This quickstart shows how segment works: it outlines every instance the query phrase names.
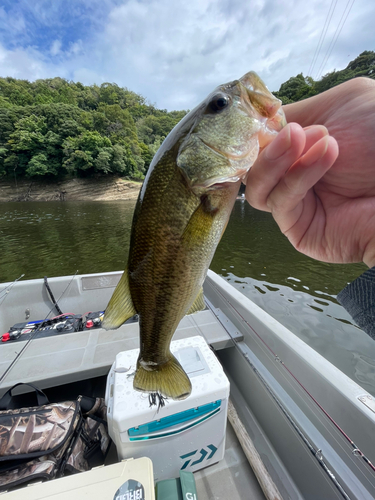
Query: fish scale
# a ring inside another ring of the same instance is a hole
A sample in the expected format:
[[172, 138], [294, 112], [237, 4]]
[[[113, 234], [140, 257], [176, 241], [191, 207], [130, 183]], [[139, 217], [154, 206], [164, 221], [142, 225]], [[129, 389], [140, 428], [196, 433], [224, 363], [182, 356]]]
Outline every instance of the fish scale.
[[116, 328], [137, 312], [139, 316], [140, 338], [140, 351], [133, 385], [136, 390], [158, 394], [175, 399], [185, 399], [191, 392], [191, 383], [180, 364], [170, 351], [170, 342], [180, 321], [185, 314], [204, 308], [202, 285], [216, 248], [225, 229], [243, 176], [257, 157], [259, 149], [272, 139], [285, 123], [280, 101], [271, 94], [255, 73], [250, 72], [241, 79], [219, 87], [181, 121], [166, 138], [153, 160], [139, 195], [133, 218], [128, 265], [106, 309], [103, 324], [106, 329]]

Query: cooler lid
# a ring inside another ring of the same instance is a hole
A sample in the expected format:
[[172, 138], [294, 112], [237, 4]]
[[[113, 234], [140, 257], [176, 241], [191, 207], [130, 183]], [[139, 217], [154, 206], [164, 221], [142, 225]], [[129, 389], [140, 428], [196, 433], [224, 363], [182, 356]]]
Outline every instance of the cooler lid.
[[32, 485], [24, 489], [10, 492], [1, 495], [1, 500], [18, 500], [22, 497], [28, 500], [81, 500], [85, 498], [92, 500], [115, 500], [119, 498], [123, 499], [146, 500], [155, 500], [152, 462], [148, 457], [126, 460], [112, 465], [95, 468], [89, 471], [58, 479]]
[[184, 400], [176, 401], [168, 398], [164, 407], [155, 406], [151, 407], [147, 393], [138, 392], [133, 389], [133, 381], [139, 349], [121, 352], [117, 354], [115, 362], [110, 372], [107, 382], [106, 402], [108, 407], [108, 419], [115, 428], [120, 432], [126, 431], [130, 428], [136, 427], [164, 417], [220, 400], [228, 398], [229, 394], [229, 382], [220, 363], [203, 338], [199, 336], [173, 341], [171, 342], [171, 350], [186, 371], [192, 383], [192, 394]]

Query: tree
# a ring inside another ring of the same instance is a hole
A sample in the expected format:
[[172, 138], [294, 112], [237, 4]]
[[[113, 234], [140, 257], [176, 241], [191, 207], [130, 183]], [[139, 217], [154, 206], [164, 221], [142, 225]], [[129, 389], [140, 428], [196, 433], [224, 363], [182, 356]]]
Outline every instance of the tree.
[[2, 147], [0, 147], [0, 178], [6, 175], [6, 167], [4, 163], [4, 161], [7, 156], [8, 151], [6, 148]]
[[86, 171], [90, 169], [97, 172], [97, 163], [95, 163], [100, 151], [104, 148], [110, 148], [112, 145], [109, 139], [100, 135], [97, 131], [86, 131], [75, 137], [68, 137], [64, 142], [63, 146], [65, 159], [63, 165], [67, 170], [68, 172], [75, 173], [82, 171]]
[[[24, 176], [28, 177], [80, 175], [121, 175], [138, 179], [143, 178], [156, 152], [169, 132], [186, 114], [185, 110], [168, 112], [148, 103], [145, 97], [114, 83], [93, 84], [89, 86], [59, 78], [40, 79], [33, 82], [7, 77], [0, 79], [0, 176]], [[330, 72], [318, 81], [299, 73], [283, 83], [275, 94], [284, 104], [306, 98], [328, 89], [346, 80], [360, 76], [375, 78], [375, 51], [364, 51], [343, 70]]]
[[13, 152], [21, 152], [32, 155], [36, 151], [44, 147], [44, 135], [47, 130], [45, 117], [39, 118], [35, 115], [31, 115], [21, 119], [16, 123], [14, 132], [10, 134], [8, 143]]
[[314, 80], [310, 77], [304, 77], [302, 73], [301, 73], [296, 76], [291, 78], [281, 85], [278, 92], [274, 92], [275, 96], [282, 100], [283, 104], [294, 102], [310, 97], [316, 94], [315, 88], [315, 84]]
[[47, 155], [43, 153], [36, 153], [31, 159], [28, 163], [26, 170], [26, 174], [31, 177], [36, 176], [43, 176], [49, 173], [51, 173]]
[[31, 115], [21, 119], [16, 123], [14, 132], [9, 136], [8, 145], [12, 151], [17, 153], [16, 160], [11, 154], [9, 163], [4, 161], [4, 165], [8, 165], [13, 170], [18, 166], [18, 174], [23, 174], [28, 177], [46, 175], [57, 175], [61, 161], [61, 137], [47, 128], [46, 119], [35, 115]]

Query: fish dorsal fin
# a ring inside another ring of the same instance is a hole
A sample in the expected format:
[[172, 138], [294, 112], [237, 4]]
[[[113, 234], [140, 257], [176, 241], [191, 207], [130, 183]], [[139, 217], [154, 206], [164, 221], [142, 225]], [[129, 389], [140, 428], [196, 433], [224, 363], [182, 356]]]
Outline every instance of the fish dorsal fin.
[[102, 327], [107, 330], [119, 328], [126, 320], [137, 314], [137, 312], [134, 307], [130, 292], [128, 268], [126, 267], [122, 276], [111, 298], [105, 311]]
[[199, 311], [204, 310], [206, 306], [205, 305], [203, 292], [203, 288], [201, 288], [194, 302], [190, 308], [187, 313], [187, 315], [192, 314]]

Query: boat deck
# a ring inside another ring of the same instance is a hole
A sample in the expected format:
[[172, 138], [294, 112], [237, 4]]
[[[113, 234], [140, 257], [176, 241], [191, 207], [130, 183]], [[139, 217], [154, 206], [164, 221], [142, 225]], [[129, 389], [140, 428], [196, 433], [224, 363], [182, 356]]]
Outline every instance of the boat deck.
[[[213, 348], [229, 379], [231, 399], [245, 428], [264, 464], [283, 498], [307, 500], [353, 498], [366, 500], [375, 497], [375, 404], [372, 396], [265, 312], [215, 274], [209, 272], [203, 288], [209, 309], [183, 318], [174, 336], [176, 340], [200, 335]], [[138, 322], [126, 323], [117, 330], [106, 332], [101, 328], [40, 339], [36, 338], [31, 342], [9, 342], [0, 346], [0, 374], [7, 373], [0, 382], [0, 396], [17, 382], [32, 382], [45, 389], [50, 401], [69, 399], [72, 394], [104, 395], [106, 377], [117, 353], [139, 347]], [[260, 499], [264, 497], [232, 428], [228, 423], [225, 457], [221, 462], [195, 473], [199, 500]], [[63, 311], [102, 311], [122, 273], [54, 278], [50, 280], [55, 296], [65, 295], [60, 305]], [[44, 289], [43, 279], [18, 283], [6, 299], [12, 307], [3, 307], [0, 326], [4, 333], [9, 326], [27, 319], [26, 314], [31, 311], [30, 319], [44, 319], [51, 308], [51, 302]]]
[[[9, 370], [5, 378], [0, 384], [0, 397], [11, 387], [21, 380], [25, 383], [35, 383], [42, 389], [74, 382], [108, 374], [118, 352], [139, 348], [139, 326], [137, 321], [129, 321], [116, 330], [106, 331], [100, 328], [43, 338], [36, 337], [27, 345], [27, 341], [9, 342], [0, 346], [0, 374]], [[226, 330], [218, 321], [212, 311], [206, 310], [187, 316], [182, 319], [174, 336], [174, 340], [192, 337], [199, 335], [203, 337], [216, 351], [230, 346], [232, 341]], [[22, 349], [22, 361], [13, 362]], [[237, 338], [242, 339], [241, 335], [237, 332]]]
[[[0, 395], [20, 380], [36, 384], [45, 391], [51, 401], [71, 398], [75, 396], [74, 392], [80, 390], [84, 381], [96, 376], [96, 395], [103, 391], [106, 376], [117, 353], [123, 351], [139, 347], [138, 322], [129, 322], [115, 331], [107, 332], [101, 329], [33, 340], [22, 354], [22, 362], [16, 362], [9, 372], [0, 386]], [[224, 459], [217, 463], [194, 473], [199, 500], [242, 500], [247, 497], [256, 500], [263, 500], [265, 497], [232, 427], [228, 421]], [[225, 349], [234, 343], [212, 310], [206, 310], [183, 318], [174, 336], [175, 340], [199, 335], [204, 337], [209, 344], [216, 349]], [[0, 374], [9, 368], [15, 356], [25, 348], [26, 342], [19, 342], [1, 346]], [[114, 446], [108, 458], [108, 464], [118, 461]], [[241, 335], [237, 332], [232, 332], [240, 341]]]
[[254, 473], [250, 466], [233, 429], [228, 421], [226, 436], [226, 446], [224, 459], [216, 464], [200, 470], [194, 473], [199, 500], [242, 500], [246, 499], [257, 500], [264, 500], [265, 497]]
[[[194, 473], [198, 497], [197, 500], [262, 500], [266, 499], [254, 473], [250, 466], [234, 431], [230, 423], [228, 422], [226, 433], [226, 439], [224, 459], [217, 463], [195, 472]], [[117, 462], [117, 453], [113, 445], [107, 458], [107, 465]]]

